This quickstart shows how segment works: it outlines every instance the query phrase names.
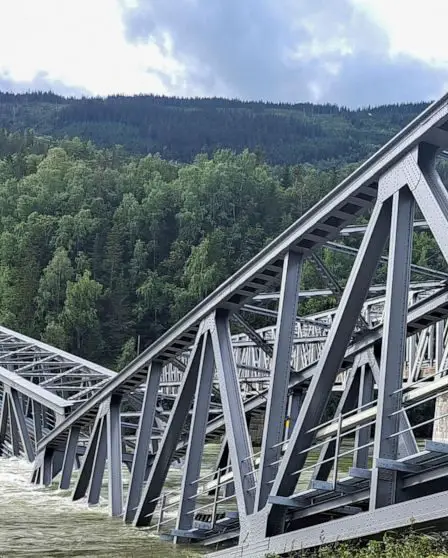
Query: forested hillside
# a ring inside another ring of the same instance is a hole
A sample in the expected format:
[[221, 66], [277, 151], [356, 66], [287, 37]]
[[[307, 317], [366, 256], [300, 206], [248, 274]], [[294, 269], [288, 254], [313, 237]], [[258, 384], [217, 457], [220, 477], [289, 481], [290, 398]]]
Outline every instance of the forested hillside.
[[124, 359], [134, 351], [136, 335], [141, 335], [143, 346], [150, 342], [336, 184], [344, 171], [322, 172], [306, 166], [283, 170], [279, 175], [248, 151], [235, 155], [228, 151], [218, 151], [211, 160], [205, 155], [198, 156], [192, 164], [181, 166], [154, 156], [130, 158], [119, 149], [99, 150], [79, 139], [63, 140], [53, 146], [29, 133], [24, 135], [2, 133], [0, 139], [0, 323], [98, 361], [114, 366], [124, 350]]
[[213, 154], [217, 149], [228, 148], [238, 152], [248, 148], [273, 165], [310, 163], [324, 168], [364, 160], [413, 118], [422, 111], [427, 104], [421, 103], [384, 106], [355, 111], [331, 105], [316, 105], [305, 103], [291, 105], [218, 99], [184, 99], [152, 96], [114, 97], [91, 99], [68, 99], [49, 93], [16, 94], [0, 93], [0, 127], [13, 131], [22, 131], [31, 128], [40, 134], [47, 134], [58, 138], [77, 136], [85, 140], [91, 140], [100, 147], [111, 147], [117, 144], [123, 145], [128, 152], [135, 154], [159, 153], [168, 160], [191, 162], [198, 153]]
[[[119, 368], [135, 354], [137, 336], [141, 335], [142, 347], [151, 342], [292, 222], [333, 188], [351, 168], [347, 166], [326, 171], [307, 165], [271, 168], [248, 150], [237, 155], [227, 150], [217, 151], [214, 156], [200, 155], [189, 165], [168, 162], [158, 156], [130, 157], [121, 149], [97, 149], [90, 143], [75, 139], [50, 142], [29, 132], [25, 134], [1, 132], [0, 137], [0, 323], [96, 361]], [[428, 234], [420, 234], [416, 242], [414, 261], [442, 268], [442, 260]], [[344, 278], [351, 262], [351, 257], [324, 251], [323, 258], [336, 277]], [[312, 264], [306, 263], [303, 281], [306, 289], [326, 286]]]

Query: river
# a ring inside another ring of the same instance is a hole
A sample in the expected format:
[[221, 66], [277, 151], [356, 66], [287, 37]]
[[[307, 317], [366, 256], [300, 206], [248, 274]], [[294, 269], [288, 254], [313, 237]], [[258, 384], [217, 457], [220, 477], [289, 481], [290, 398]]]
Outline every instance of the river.
[[201, 556], [193, 547], [180, 547], [160, 540], [158, 536], [123, 524], [122, 520], [108, 516], [107, 503], [104, 499], [99, 507], [88, 508], [86, 503], [72, 501], [68, 491], [52, 490], [37, 487], [29, 483], [32, 465], [23, 460], [13, 458], [0, 460], [0, 557], [70, 557], [171, 558], [191, 558]]
[[[50, 489], [30, 484], [32, 465], [25, 460], [14, 458], [0, 460], [0, 557], [61, 557], [156, 558], [197, 558], [201, 556], [201, 547], [177, 546], [162, 540], [153, 532], [124, 525], [122, 520], [108, 516], [107, 489], [107, 474], [105, 478], [100, 505], [91, 508], [83, 501], [72, 502], [71, 491], [60, 491], [55, 482]], [[202, 474], [211, 471], [216, 461], [219, 445], [209, 445], [204, 449]], [[166, 488], [170, 491], [180, 484], [182, 470], [172, 466], [167, 479]], [[350, 465], [350, 456], [344, 456], [340, 461], [339, 475], [344, 475]], [[306, 488], [311, 475], [311, 469], [307, 469], [301, 478], [301, 489]], [[318, 452], [311, 454], [310, 464], [317, 460]], [[123, 469], [123, 477], [126, 485], [129, 477], [126, 469]], [[175, 510], [171, 515], [173, 528], [175, 521]], [[73, 481], [77, 478], [78, 472], [74, 472]]]

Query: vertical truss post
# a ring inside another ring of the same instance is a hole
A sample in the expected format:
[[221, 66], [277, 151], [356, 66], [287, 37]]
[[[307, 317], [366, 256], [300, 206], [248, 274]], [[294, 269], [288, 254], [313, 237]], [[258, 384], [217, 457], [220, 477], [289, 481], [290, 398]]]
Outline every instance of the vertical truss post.
[[206, 426], [208, 421], [209, 407], [212, 389], [214, 366], [214, 360], [210, 334], [206, 331], [203, 343], [198, 378], [194, 400], [193, 412], [190, 427], [188, 446], [185, 461], [180, 499], [176, 529], [183, 530], [188, 530], [192, 528], [198, 488], [198, 480], [200, 475]]
[[215, 322], [212, 332], [212, 338], [216, 369], [219, 383], [231, 463], [233, 474], [235, 490], [239, 514], [241, 519], [253, 513], [254, 505], [255, 473], [253, 463], [252, 452], [246, 419], [242, 402], [236, 367], [232, 346], [229, 323], [229, 314], [227, 310], [217, 310], [215, 314]]
[[77, 447], [80, 431], [80, 427], [76, 426], [72, 426], [70, 430], [65, 450], [63, 463], [62, 468], [62, 473], [59, 488], [62, 489], [69, 489], [76, 455]]
[[185, 371], [182, 383], [173, 407], [160, 445], [151, 468], [148, 479], [133, 521], [134, 526], [150, 525], [152, 517], [162, 490], [184, 424], [186, 420], [194, 397], [199, 369], [201, 352], [203, 341], [203, 329], [200, 328]]
[[400, 410], [402, 406], [402, 376], [405, 352], [408, 298], [412, 244], [414, 200], [408, 188], [404, 187], [393, 195], [393, 202], [386, 296], [384, 315], [384, 329], [378, 389], [378, 409], [375, 434], [370, 501], [370, 509], [375, 509], [395, 503], [397, 487], [397, 471], [381, 469], [376, 466], [376, 459], [385, 459], [396, 460], [398, 456], [398, 436], [394, 435], [399, 431], [400, 419]]
[[96, 450], [94, 459], [92, 472], [87, 496], [88, 504], [94, 505], [98, 504], [102, 485], [107, 455], [107, 420], [106, 416], [103, 416], [99, 427], [99, 431]]
[[[388, 237], [391, 212], [391, 205], [388, 200], [384, 203], [378, 202], [375, 206], [353, 266], [314, 375], [307, 392], [295, 426], [280, 466], [271, 492], [273, 496], [290, 496], [295, 488], [307, 455], [305, 451], [311, 444], [314, 438], [314, 428], [318, 425], [328, 401], [336, 377], [368, 291], [370, 284]], [[272, 504], [269, 514], [267, 528], [267, 536], [283, 532], [284, 527], [285, 511], [280, 505]]]
[[14, 389], [11, 389], [10, 394], [10, 400], [12, 404], [12, 408], [14, 417], [17, 425], [18, 433], [25, 453], [28, 460], [31, 462], [33, 461], [35, 456], [34, 452], [34, 448], [30, 438], [27, 426], [23, 408], [18, 392]]
[[255, 509], [259, 511], [265, 506], [271, 489], [271, 485], [276, 474], [281, 453], [281, 443], [284, 438], [284, 434], [288, 392], [291, 366], [291, 354], [294, 338], [302, 263], [304, 254], [289, 251], [284, 258], [282, 279], [276, 329], [276, 334], [271, 369], [270, 384], [266, 409], [257, 486], [255, 501]]
[[[353, 466], [357, 468], [362, 468], [367, 469], [368, 465], [369, 447], [364, 447], [370, 442], [371, 430], [371, 426], [365, 426], [357, 428], [355, 436], [355, 450], [353, 456]], [[374, 381], [372, 372], [369, 366], [364, 363], [361, 368], [360, 375], [358, 402], [358, 407], [363, 407], [374, 400]]]
[[109, 411], [107, 415], [107, 449], [108, 471], [109, 507], [110, 514], [113, 516], [120, 516], [123, 511], [123, 496], [122, 473], [121, 429], [121, 419], [120, 415], [121, 399], [120, 395], [113, 394], [111, 397]]
[[124, 515], [124, 522], [131, 522], [134, 518], [141, 494], [148, 462], [148, 454], [150, 446], [158, 394], [160, 379], [162, 371], [162, 362], [152, 361], [149, 366], [143, 403], [138, 427], [133, 461]]

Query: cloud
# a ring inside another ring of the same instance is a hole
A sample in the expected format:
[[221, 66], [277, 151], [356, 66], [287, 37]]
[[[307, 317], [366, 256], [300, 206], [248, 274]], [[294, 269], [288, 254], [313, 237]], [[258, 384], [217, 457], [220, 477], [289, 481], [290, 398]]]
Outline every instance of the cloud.
[[68, 85], [57, 79], [52, 79], [45, 70], [37, 72], [31, 80], [14, 80], [9, 73], [0, 71], [0, 91], [6, 92], [19, 93], [42, 91], [50, 91], [68, 97], [80, 97], [89, 94], [89, 91], [82, 87], [75, 87]]
[[334, 102], [351, 106], [426, 99], [439, 96], [448, 80], [448, 68], [434, 66], [405, 54], [391, 56], [389, 38], [385, 31], [365, 12], [348, 0], [134, 0], [132, 7], [123, 4], [123, 19], [128, 40], [135, 43], [153, 43], [182, 65], [182, 74], [165, 76], [164, 82], [171, 93], [235, 96], [246, 99], [259, 99], [290, 102], [308, 100]]

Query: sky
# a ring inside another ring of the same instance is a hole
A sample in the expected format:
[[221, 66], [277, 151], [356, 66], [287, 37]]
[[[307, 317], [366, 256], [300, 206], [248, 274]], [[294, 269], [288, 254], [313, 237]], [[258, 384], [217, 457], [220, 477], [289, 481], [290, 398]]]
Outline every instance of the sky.
[[448, 87], [448, 43], [445, 30], [448, 13], [448, 0], [427, 0], [423, 3], [409, 0], [0, 0], [0, 91], [50, 90], [64, 95], [157, 94], [188, 96], [220, 96], [243, 99], [291, 102], [330, 102], [352, 107], [434, 99], [443, 94]]

